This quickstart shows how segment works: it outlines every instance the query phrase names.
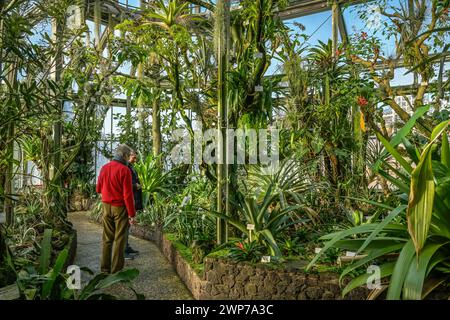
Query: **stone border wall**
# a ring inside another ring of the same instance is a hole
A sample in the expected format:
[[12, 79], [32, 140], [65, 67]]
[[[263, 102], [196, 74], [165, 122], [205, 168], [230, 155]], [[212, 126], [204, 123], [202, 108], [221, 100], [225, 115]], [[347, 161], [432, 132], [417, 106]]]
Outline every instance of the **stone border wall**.
[[[343, 280], [343, 286], [339, 287], [339, 274], [333, 273], [307, 273], [297, 270], [274, 269], [262, 264], [255, 266], [245, 262], [236, 262], [223, 258], [205, 258], [203, 276], [198, 275], [176, 249], [174, 245], [164, 236], [161, 230], [137, 225], [130, 227], [130, 233], [134, 236], [154, 242], [163, 254], [172, 264], [178, 275], [190, 291], [195, 299], [200, 300], [296, 300], [366, 300], [370, 290], [363, 288], [359, 288], [352, 291], [343, 299], [341, 295], [341, 289], [348, 283], [349, 279]], [[430, 300], [449, 300], [450, 292], [446, 287], [435, 291], [425, 299]], [[92, 222], [101, 223], [101, 219]]]
[[[275, 269], [262, 265], [254, 266], [248, 263], [242, 262], [237, 263], [227, 259], [216, 259], [206, 258], [204, 272], [204, 284], [201, 291], [201, 297], [208, 299], [256, 300], [342, 300], [341, 289], [339, 285], [339, 275], [332, 273], [306, 273], [300, 270], [296, 271], [290, 271], [283, 269]], [[356, 300], [361, 300], [367, 297], [368, 291], [361, 288], [353, 291], [346, 296], [345, 299]]]
[[[243, 262], [238, 263], [227, 259], [205, 258], [204, 265], [204, 273], [202, 277], [198, 275], [176, 249], [174, 245], [166, 238], [160, 230], [135, 225], [130, 228], [130, 234], [137, 237], [152, 241], [157, 245], [163, 254], [171, 263], [179, 276], [197, 300], [260, 300], [264, 299], [281, 300], [342, 300], [341, 289], [339, 285], [339, 275], [331, 273], [305, 273], [301, 271], [290, 271], [282, 269], [272, 269], [263, 265], [256, 266]], [[344, 299], [357, 300], [366, 299], [369, 291], [361, 288], [353, 290]]]

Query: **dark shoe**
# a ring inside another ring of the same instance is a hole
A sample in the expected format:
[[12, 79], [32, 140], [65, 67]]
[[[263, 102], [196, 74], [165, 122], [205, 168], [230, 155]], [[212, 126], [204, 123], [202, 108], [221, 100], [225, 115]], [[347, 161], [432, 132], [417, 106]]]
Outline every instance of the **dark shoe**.
[[129, 246], [129, 247], [126, 248], [125, 253], [127, 255], [139, 255], [139, 251], [135, 250]]
[[134, 258], [135, 257], [128, 253], [125, 253], [124, 259], [127, 260], [133, 260]]

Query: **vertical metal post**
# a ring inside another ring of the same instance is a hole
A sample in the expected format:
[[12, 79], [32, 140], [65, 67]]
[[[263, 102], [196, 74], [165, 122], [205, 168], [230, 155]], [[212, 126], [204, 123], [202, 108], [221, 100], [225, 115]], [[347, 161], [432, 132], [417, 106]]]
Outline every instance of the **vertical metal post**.
[[333, 58], [336, 54], [338, 41], [338, 5], [336, 0], [334, 0], [332, 4], [332, 50]]
[[[227, 84], [226, 75], [228, 67], [228, 55], [230, 27], [230, 0], [220, 0], [217, 2], [218, 12], [216, 19], [220, 22], [216, 27], [220, 28], [220, 33], [217, 46], [218, 54], [218, 130], [218, 150], [217, 181], [217, 211], [223, 214], [227, 214], [227, 209], [229, 209], [228, 198], [228, 174], [226, 149], [227, 143], [227, 139], [226, 134], [228, 122], [227, 111]], [[227, 242], [228, 235], [227, 224], [223, 218], [217, 218], [217, 243], [220, 244]]]

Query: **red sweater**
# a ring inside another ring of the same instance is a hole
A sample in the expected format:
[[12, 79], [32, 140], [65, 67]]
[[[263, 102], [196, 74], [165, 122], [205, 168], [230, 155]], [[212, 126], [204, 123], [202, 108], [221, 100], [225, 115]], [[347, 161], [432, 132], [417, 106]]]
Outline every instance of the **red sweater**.
[[103, 202], [110, 204], [113, 206], [125, 206], [129, 217], [135, 217], [135, 212], [134, 199], [132, 185], [132, 176], [129, 167], [117, 161], [113, 160], [101, 168], [96, 188], [97, 193], [101, 193]]

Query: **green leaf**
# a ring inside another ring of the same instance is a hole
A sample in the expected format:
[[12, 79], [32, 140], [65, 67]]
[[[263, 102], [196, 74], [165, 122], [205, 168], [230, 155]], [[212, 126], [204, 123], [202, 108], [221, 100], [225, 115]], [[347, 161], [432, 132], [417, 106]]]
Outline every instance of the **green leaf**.
[[340, 281], [350, 272], [367, 263], [368, 263], [377, 258], [396, 251], [401, 249], [404, 245], [404, 243], [397, 243], [399, 244], [394, 244], [389, 246], [385, 246], [379, 249], [373, 250], [365, 257], [359, 260], [358, 260], [350, 265], [341, 273], [340, 277]]
[[418, 263], [413, 262], [411, 263], [407, 274], [405, 280], [403, 288], [403, 299], [412, 300], [419, 300], [422, 298], [423, 286], [429, 262], [433, 256], [440, 247], [447, 243], [441, 243], [435, 244], [426, 245], [420, 255], [418, 259]]
[[[320, 240], [330, 240], [334, 238], [344, 232], [347, 231], [351, 230], [351, 232], [345, 236], [354, 235], [364, 233], [369, 233], [373, 231], [379, 223], [368, 223], [370, 224], [366, 224], [355, 227], [349, 228], [351, 229], [339, 231], [324, 235], [324, 236], [320, 237]], [[406, 227], [400, 224], [389, 224], [386, 226], [384, 231], [389, 232], [400, 232], [407, 231]]]
[[41, 244], [40, 256], [39, 261], [39, 273], [42, 274], [46, 274], [48, 271], [51, 255], [51, 248], [52, 250], [51, 243], [52, 234], [53, 230], [51, 229], [45, 229], [44, 231], [43, 238]]
[[[352, 290], [367, 284], [367, 281], [372, 275], [373, 274], [365, 273], [352, 280], [347, 286], [343, 289], [342, 294], [343, 297], [349, 293]], [[384, 264], [380, 266], [380, 274], [381, 278], [387, 277], [393, 273], [395, 262], [390, 262]]]
[[386, 149], [399, 163], [403, 168], [403, 169], [409, 173], [410, 173], [414, 170], [413, 169], [406, 159], [405, 160], [395, 148], [393, 144], [392, 146], [381, 134], [377, 133], [376, 134], [378, 138], [382, 143]]
[[433, 172], [431, 162], [431, 143], [425, 149], [421, 156], [419, 163], [412, 173], [411, 180], [410, 193], [407, 214], [408, 229], [415, 246], [417, 256], [425, 243], [428, 233], [433, 211], [433, 206], [435, 194], [435, 185]]
[[393, 220], [397, 215], [405, 210], [407, 206], [405, 205], [400, 205], [389, 213], [389, 215], [380, 222], [366, 240], [363, 244], [358, 250], [356, 254], [358, 254], [363, 251], [372, 240], [383, 230], [384, 230], [385, 226]]
[[363, 233], [367, 233], [371, 232], [376, 228], [377, 224], [365, 224], [345, 230], [341, 231], [321, 237], [321, 239], [326, 239], [332, 236], [332, 239], [325, 243], [324, 247], [313, 259], [308, 265], [306, 269], [309, 270], [315, 263], [323, 253], [334, 245], [338, 241], [348, 236]]
[[424, 105], [426, 106], [419, 107], [414, 113], [404, 126], [399, 130], [398, 131], [391, 140], [390, 142], [393, 147], [396, 147], [402, 140], [404, 138], [410, 133], [415, 124], [417, 120], [418, 119], [424, 115], [430, 109], [431, 105]]
[[445, 131], [449, 125], [450, 123], [450, 121], [443, 121], [433, 129], [432, 133], [431, 133], [429, 145], [435, 142]]
[[68, 255], [68, 251], [69, 250], [65, 249], [61, 251], [56, 260], [50, 275], [49, 279], [44, 283], [42, 291], [42, 296], [45, 300], [46, 299], [51, 297], [52, 290], [53, 292], [55, 282], [58, 276], [60, 276], [61, 271], [63, 268], [67, 259]]
[[106, 288], [116, 283], [123, 282], [129, 282], [135, 279], [139, 274], [139, 270], [138, 270], [134, 268], [126, 270], [110, 275], [103, 279], [96, 285], [96, 289], [101, 289]]
[[272, 234], [268, 229], [265, 229], [260, 231], [261, 235], [262, 234], [269, 244], [271, 249], [273, 250], [272, 254], [278, 257], [279, 257], [282, 255], [280, 250]]
[[410, 190], [409, 186], [401, 181], [400, 179], [396, 178], [389, 174], [385, 171], [381, 169], [379, 169], [378, 172], [379, 175], [383, 177], [394, 185], [399, 188], [400, 191], [406, 194], [408, 194]]
[[448, 139], [447, 134], [445, 131], [442, 136], [441, 158], [441, 163], [444, 164], [450, 171], [450, 151]]
[[387, 300], [399, 300], [403, 286], [404, 280], [415, 255], [414, 244], [412, 240], [409, 240], [403, 248], [396, 262], [395, 263], [395, 267], [391, 276], [388, 290], [387, 295]]
[[[390, 141], [390, 145], [394, 148], [408, 135], [414, 126], [417, 120], [421, 117], [429, 110], [431, 106], [430, 105], [426, 105], [426, 106], [419, 107], [406, 123], [395, 135]], [[380, 166], [383, 160], [387, 154], [386, 149], [381, 155], [379, 160], [374, 164], [374, 169], [377, 170]], [[387, 142], [385, 139], [384, 140]]]
[[417, 149], [413, 146], [409, 140], [403, 137], [402, 142], [409, 156], [413, 162], [417, 164], [419, 162], [420, 154]]

